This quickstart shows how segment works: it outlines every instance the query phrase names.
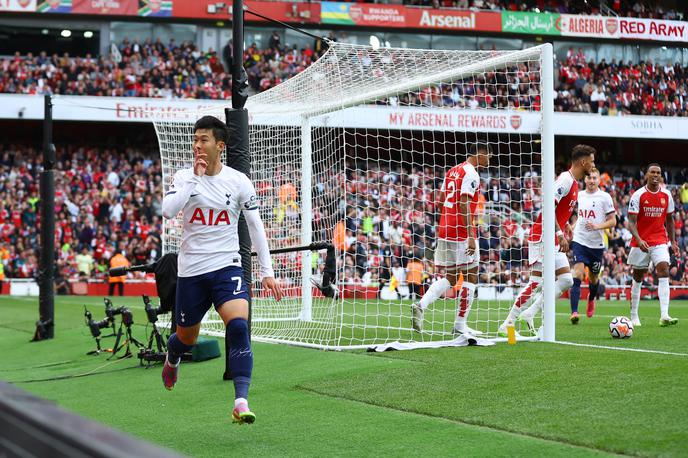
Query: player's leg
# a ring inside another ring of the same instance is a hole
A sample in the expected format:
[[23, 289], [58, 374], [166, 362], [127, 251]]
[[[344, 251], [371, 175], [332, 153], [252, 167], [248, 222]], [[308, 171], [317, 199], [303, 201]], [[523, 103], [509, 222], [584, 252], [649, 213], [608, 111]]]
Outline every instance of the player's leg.
[[[457, 274], [454, 272], [447, 272], [447, 275], [432, 284], [425, 292], [419, 302], [412, 303], [412, 327], [416, 332], [421, 332], [423, 328], [424, 312], [428, 307], [447, 292], [457, 282]], [[444, 267], [451, 266], [456, 264], [456, 252], [455, 243], [441, 239], [438, 239], [434, 258], [436, 267]]]
[[[573, 284], [570, 293], [570, 297], [571, 317], [578, 316], [578, 308], [580, 297], [581, 283], [585, 276], [585, 264], [582, 262], [578, 262], [574, 264], [572, 273], [573, 275]], [[572, 322], [573, 324], [577, 324], [577, 319], [574, 323], [573, 319]]]
[[198, 336], [201, 321], [211, 304], [211, 298], [203, 275], [192, 277], [179, 277], [177, 281], [175, 312], [177, 325], [176, 330], [170, 337], [168, 341], [168, 351], [163, 367], [162, 378], [165, 389], [172, 390], [177, 380], [178, 370], [182, 355], [192, 349]]
[[595, 307], [595, 301], [598, 295], [599, 279], [599, 275], [602, 269], [603, 263], [602, 264], [603, 256], [603, 250], [598, 250], [594, 259], [589, 266], [589, 292], [586, 310], [587, 317], [590, 318], [594, 315]]
[[239, 423], [251, 423], [255, 422], [255, 416], [248, 407], [248, 395], [253, 366], [253, 354], [250, 342], [248, 322], [249, 311], [248, 304], [248, 290], [243, 279], [243, 274], [241, 268], [236, 266], [230, 266], [215, 272], [214, 283], [212, 287], [212, 297], [217, 311], [226, 327], [226, 336], [229, 340], [229, 367], [234, 385], [235, 394], [234, 398], [233, 421]]
[[628, 262], [632, 269], [632, 275], [630, 313], [631, 320], [634, 326], [639, 327], [641, 324], [638, 311], [641, 292], [642, 280], [648, 268], [650, 259], [650, 254], [642, 251], [639, 247], [632, 247], [628, 256]]
[[530, 276], [529, 281], [524, 288], [522, 288], [514, 301], [507, 317], [497, 330], [500, 336], [507, 337], [507, 327], [514, 324], [516, 320], [521, 314], [524, 306], [533, 298], [537, 298], [541, 294], [542, 276], [541, 265], [539, 264], [533, 265]]
[[474, 298], [478, 277], [478, 267], [477, 260], [467, 268], [463, 269], [464, 279], [457, 297], [458, 304], [456, 317], [453, 330], [455, 333], [468, 334], [476, 336], [481, 336], [483, 332], [471, 328], [467, 325], [467, 321]]
[[586, 247], [574, 241], [571, 244], [571, 249], [573, 257], [574, 266], [573, 267], [573, 285], [571, 288], [570, 296], [571, 318], [572, 324], [578, 324], [578, 307], [580, 296], [581, 283], [585, 277], [585, 265], [589, 263], [587, 256]]
[[[556, 278], [555, 285], [555, 301], [566, 291], [573, 286], [573, 277], [571, 273], [566, 254], [558, 251], [555, 255], [555, 274]], [[530, 307], [526, 310], [522, 312], [519, 318], [526, 322], [531, 331], [535, 332], [534, 321], [534, 317], [542, 310], [544, 303], [544, 295], [541, 291]], [[574, 317], [572, 313], [572, 323]]]
[[528, 263], [531, 269], [529, 281], [521, 290], [514, 301], [507, 317], [498, 329], [499, 334], [503, 336], [507, 336], [507, 326], [512, 325], [524, 309], [523, 307], [533, 298], [537, 296], [540, 291], [542, 280], [542, 267], [543, 247], [542, 242], [529, 242], [528, 247]]
[[253, 356], [248, 329], [248, 301], [244, 299], [235, 299], [226, 302], [219, 306], [217, 310], [226, 326], [226, 335], [230, 342], [229, 368], [232, 374], [235, 394], [234, 398], [233, 421], [239, 423], [251, 423], [255, 422], [255, 416], [248, 406], [248, 394], [251, 381], [253, 365]]
[[669, 314], [670, 292], [669, 277], [670, 261], [668, 245], [651, 247], [651, 257], [655, 268], [655, 272], [658, 278], [658, 296], [660, 304], [660, 319], [659, 324], [663, 327], [679, 323], [677, 318], [672, 318]]

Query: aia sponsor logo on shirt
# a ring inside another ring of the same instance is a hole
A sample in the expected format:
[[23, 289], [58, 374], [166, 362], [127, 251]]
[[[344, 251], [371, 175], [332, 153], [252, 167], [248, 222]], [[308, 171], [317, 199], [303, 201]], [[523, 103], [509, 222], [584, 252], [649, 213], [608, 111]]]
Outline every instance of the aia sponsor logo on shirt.
[[195, 208], [191, 217], [188, 223], [191, 224], [197, 224], [209, 226], [220, 225], [229, 225], [230, 223], [229, 215], [227, 210], [223, 210]]
[[591, 219], [597, 218], [596, 217], [595, 211], [591, 209], [592, 210], [579, 209], [578, 216], [582, 218]]

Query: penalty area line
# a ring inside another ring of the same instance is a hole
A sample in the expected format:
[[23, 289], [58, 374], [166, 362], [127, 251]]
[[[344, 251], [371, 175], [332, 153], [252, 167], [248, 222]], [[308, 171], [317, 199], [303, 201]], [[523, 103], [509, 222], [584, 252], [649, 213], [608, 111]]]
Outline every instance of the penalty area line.
[[552, 342], [557, 344], [573, 346], [604, 349], [609, 350], [627, 351], [643, 353], [649, 353], [667, 355], [688, 357], [688, 353], [670, 352], [666, 351], [645, 349], [637, 348], [630, 348], [620, 347], [601, 345], [578, 343], [575, 342], [559, 341]]

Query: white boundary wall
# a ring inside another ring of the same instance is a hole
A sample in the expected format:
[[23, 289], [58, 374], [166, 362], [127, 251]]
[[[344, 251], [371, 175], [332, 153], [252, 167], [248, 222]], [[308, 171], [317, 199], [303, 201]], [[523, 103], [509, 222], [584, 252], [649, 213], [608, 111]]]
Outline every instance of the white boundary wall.
[[[533, 133], [538, 130], [539, 114], [517, 111], [496, 113], [492, 110], [457, 110], [378, 106], [365, 106], [352, 108], [317, 118], [313, 123], [335, 127], [416, 130], [431, 130], [478, 131], [500, 133]], [[142, 122], [151, 122], [154, 115], [206, 108], [229, 106], [228, 101], [196, 100], [173, 100], [138, 98], [96, 97], [84, 96], [55, 96], [54, 101], [53, 118], [59, 121]], [[688, 118], [652, 116], [620, 116], [614, 117], [576, 113], [554, 113], [554, 134], [587, 137], [608, 137], [688, 140]], [[43, 118], [43, 96], [0, 94], [0, 119], [26, 119], [37, 120]], [[290, 121], [297, 125], [300, 120], [291, 116]]]

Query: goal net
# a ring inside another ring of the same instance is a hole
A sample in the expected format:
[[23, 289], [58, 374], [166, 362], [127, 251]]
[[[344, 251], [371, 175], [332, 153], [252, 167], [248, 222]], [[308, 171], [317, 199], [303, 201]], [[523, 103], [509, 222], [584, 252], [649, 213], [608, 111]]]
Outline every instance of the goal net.
[[[251, 178], [258, 192], [261, 213], [272, 249], [302, 246], [314, 242], [331, 242], [336, 248], [338, 297], [326, 299], [310, 282], [322, 278], [326, 252], [295, 251], [272, 256], [276, 275], [287, 295], [279, 304], [265, 295], [257, 281], [253, 284], [252, 335], [257, 340], [290, 343], [329, 349], [358, 348], [388, 343], [450, 340], [457, 310], [456, 291], [450, 290], [426, 310], [423, 333], [411, 329], [411, 303], [445, 272], [433, 263], [439, 217], [438, 196], [446, 171], [465, 161], [471, 145], [488, 144], [494, 153], [489, 167], [480, 169], [481, 187], [476, 221], [481, 251], [478, 286], [467, 324], [490, 338], [497, 338], [497, 328], [506, 316], [519, 288], [528, 282], [527, 239], [531, 225], [544, 205], [545, 216], [554, 214], [543, 197], [543, 183], [554, 182], [551, 125], [552, 61], [550, 44], [519, 51], [468, 51], [379, 48], [330, 42], [329, 50], [305, 71], [267, 91], [248, 98], [250, 122]], [[165, 190], [176, 170], [192, 165], [191, 143], [193, 122], [207, 113], [224, 120], [223, 111], [208, 109], [154, 121], [161, 152]], [[163, 252], [179, 250], [181, 220], [164, 221]], [[214, 311], [203, 320], [202, 332], [224, 336], [224, 327]], [[553, 319], [545, 318], [545, 339], [553, 340]], [[545, 316], [553, 315], [553, 305], [545, 301]], [[545, 224], [544, 233], [554, 239], [553, 228]], [[553, 279], [544, 278], [546, 291]], [[545, 271], [552, 260], [546, 254]]]

